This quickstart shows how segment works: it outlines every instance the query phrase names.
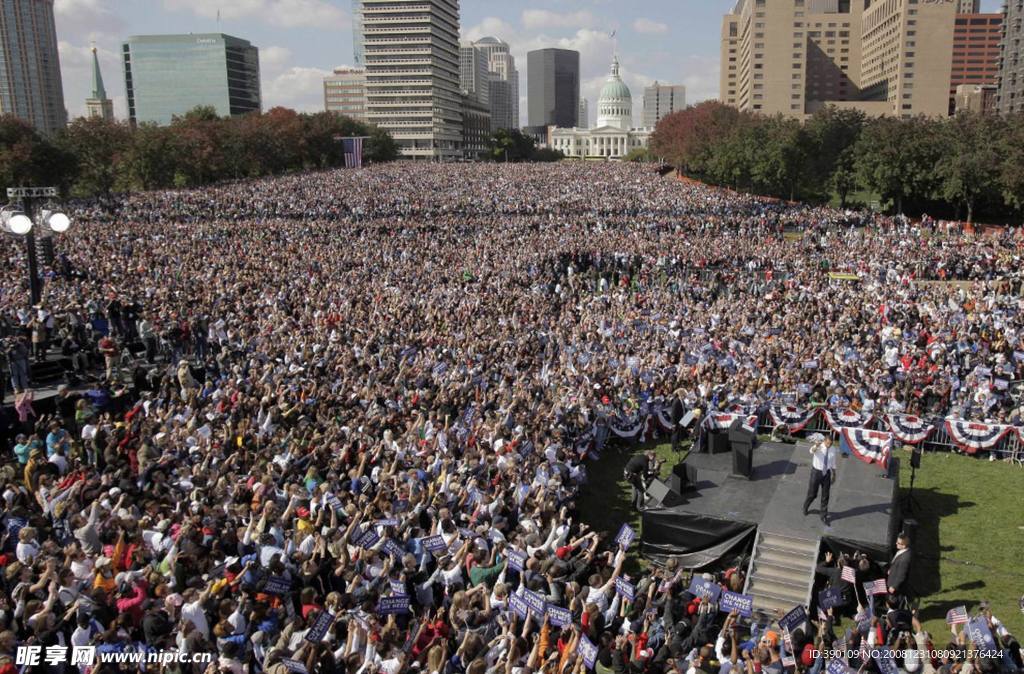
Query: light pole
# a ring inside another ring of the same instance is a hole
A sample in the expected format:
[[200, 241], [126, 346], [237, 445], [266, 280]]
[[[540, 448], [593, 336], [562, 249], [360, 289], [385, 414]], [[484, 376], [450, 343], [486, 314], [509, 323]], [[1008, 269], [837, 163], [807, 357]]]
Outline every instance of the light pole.
[[50, 210], [42, 210], [37, 216], [35, 209], [38, 200], [57, 198], [57, 187], [19, 187], [6, 189], [9, 200], [19, 202], [22, 211], [3, 211], [3, 223], [5, 228], [13, 234], [25, 238], [31, 305], [35, 306], [39, 304], [41, 297], [41, 286], [38, 269], [35, 229], [38, 228], [40, 237], [47, 238], [53, 233], [64, 233], [70, 226], [70, 219], [64, 213]]

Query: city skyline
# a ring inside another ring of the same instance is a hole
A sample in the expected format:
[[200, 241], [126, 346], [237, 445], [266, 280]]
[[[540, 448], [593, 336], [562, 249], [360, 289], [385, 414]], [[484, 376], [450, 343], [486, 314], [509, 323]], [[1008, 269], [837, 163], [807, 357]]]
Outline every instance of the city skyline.
[[[112, 0], [54, 0], [65, 104], [71, 118], [85, 114], [85, 101], [91, 91], [92, 47], [95, 43], [116, 117], [125, 120], [127, 114], [120, 46], [129, 34], [225, 32], [248, 40], [259, 48], [264, 109], [280, 105], [304, 111], [323, 110], [323, 79], [336, 67], [352, 65], [351, 0], [139, 0], [129, 3]], [[526, 51], [546, 47], [574, 49], [581, 53], [581, 96], [595, 101], [606, 77], [610, 52], [617, 47], [623, 80], [635, 93], [655, 82], [686, 85], [688, 105], [719, 96], [719, 32], [722, 16], [732, 8], [734, 0], [653, 0], [631, 8], [601, 0], [515, 0], [498, 4], [481, 0], [461, 0], [461, 38], [475, 40], [491, 35], [508, 42], [520, 69], [520, 110], [526, 112]], [[981, 0], [982, 12], [1000, 12], [1002, 0]], [[642, 118], [642, 96], [635, 96], [633, 116]]]

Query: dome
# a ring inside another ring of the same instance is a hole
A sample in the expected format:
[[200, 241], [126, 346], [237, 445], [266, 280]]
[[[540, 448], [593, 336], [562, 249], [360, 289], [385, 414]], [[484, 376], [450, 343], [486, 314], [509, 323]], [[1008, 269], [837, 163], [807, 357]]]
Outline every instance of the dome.
[[632, 100], [629, 88], [622, 80], [619, 74], [619, 63], [616, 55], [613, 59], [610, 74], [600, 93], [598, 104], [598, 112], [597, 127], [609, 126], [621, 129], [629, 129], [632, 125]]

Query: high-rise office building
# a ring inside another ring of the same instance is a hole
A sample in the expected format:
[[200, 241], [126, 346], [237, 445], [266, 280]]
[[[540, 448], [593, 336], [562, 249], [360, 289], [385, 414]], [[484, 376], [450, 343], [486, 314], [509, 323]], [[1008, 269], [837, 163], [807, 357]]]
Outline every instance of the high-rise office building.
[[490, 70], [486, 52], [468, 41], [460, 43], [460, 84], [462, 92], [485, 106], [489, 106], [489, 92]]
[[957, 4], [957, 13], [962, 14], [975, 14], [980, 13], [980, 0], [956, 0]]
[[914, 2], [910, 0], [812, 0], [788, 2], [767, 2], [763, 0], [738, 0], [732, 12], [724, 17], [721, 38], [721, 100], [744, 110], [801, 117], [827, 105], [857, 108], [874, 115], [945, 115], [948, 111], [954, 21], [957, 5], [951, 2]]
[[462, 133], [459, 46], [459, 0], [362, 0], [362, 33], [367, 85], [367, 119], [390, 133], [403, 156], [414, 158], [456, 158], [461, 156]]
[[1024, 0], [1005, 0], [1003, 8], [1003, 21], [996, 107], [1000, 113], [1024, 112], [1024, 24]]
[[91, 96], [86, 101], [86, 115], [89, 117], [99, 117], [106, 120], [114, 120], [113, 107], [112, 101], [107, 96], [104, 85], [97, 54], [97, 49], [93, 46], [92, 51], [92, 89]]
[[54, 0], [0, 0], [0, 91], [0, 114], [12, 114], [32, 124], [37, 130], [49, 133], [63, 128], [67, 122], [67, 114], [64, 103], [53, 8]]
[[580, 91], [580, 57], [577, 51], [562, 49], [548, 48], [528, 52], [527, 57], [527, 77], [528, 97], [527, 101], [529, 125], [533, 127], [554, 126], [562, 128], [571, 128], [577, 125]]
[[473, 44], [486, 55], [489, 72], [489, 95], [492, 132], [498, 129], [517, 129], [520, 125], [519, 100], [519, 74], [508, 44], [494, 37], [485, 37]]
[[583, 129], [589, 129], [589, 102], [585, 97], [581, 97], [580, 100], [577, 123], [577, 127]]
[[[952, 63], [949, 98], [949, 111], [951, 115], [956, 111], [957, 91], [960, 86], [979, 87], [995, 86], [998, 81], [1000, 50], [1003, 14], [957, 14], [955, 21]], [[994, 98], [990, 97], [984, 101], [994, 103]], [[962, 91], [971, 91], [970, 87]]]
[[645, 88], [643, 102], [643, 128], [654, 128], [663, 117], [676, 111], [681, 110], [685, 107], [685, 85], [664, 85], [655, 81], [653, 85]]
[[365, 65], [364, 61], [365, 51], [363, 41], [362, 0], [352, 0], [352, 22], [353, 44], [353, 52], [354, 64], [357, 68], [361, 68]]
[[352, 68], [335, 68], [333, 73], [324, 78], [324, 90], [325, 110], [350, 117], [360, 121], [366, 121], [366, 77], [364, 69]]
[[180, 116], [198, 106], [210, 106], [221, 116], [235, 116], [261, 111], [261, 97], [258, 49], [246, 40], [223, 34], [151, 35], [129, 37], [122, 47], [126, 91], [130, 123], [154, 122], [158, 124], [169, 124], [174, 116]]

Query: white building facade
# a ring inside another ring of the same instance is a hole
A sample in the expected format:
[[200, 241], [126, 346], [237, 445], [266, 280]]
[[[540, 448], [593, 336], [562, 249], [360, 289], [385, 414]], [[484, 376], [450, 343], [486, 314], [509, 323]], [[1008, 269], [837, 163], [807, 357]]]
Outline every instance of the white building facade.
[[634, 150], [646, 148], [651, 137], [651, 128], [632, 128], [632, 100], [630, 90], [620, 77], [618, 58], [613, 56], [611, 72], [601, 92], [597, 107], [597, 122], [594, 128], [553, 128], [550, 134], [550, 144], [553, 149], [558, 150], [568, 157], [616, 159], [623, 157]]

